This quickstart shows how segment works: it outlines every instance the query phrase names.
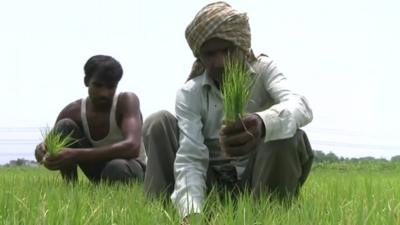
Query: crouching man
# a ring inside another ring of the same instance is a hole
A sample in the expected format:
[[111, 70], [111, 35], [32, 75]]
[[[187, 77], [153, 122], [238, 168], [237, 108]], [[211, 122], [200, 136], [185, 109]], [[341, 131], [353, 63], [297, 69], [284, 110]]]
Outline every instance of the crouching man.
[[116, 89], [124, 71], [119, 62], [110, 56], [97, 55], [90, 58], [84, 66], [84, 83], [88, 90], [88, 97], [74, 101], [66, 106], [59, 114], [53, 129], [64, 136], [71, 134], [77, 142], [67, 148], [62, 149], [58, 154], [50, 156], [47, 152], [45, 143], [38, 144], [35, 150], [36, 160], [44, 165], [48, 170], [59, 170], [63, 178], [68, 181], [77, 181], [77, 167], [79, 166], [88, 179], [93, 182], [105, 181], [110, 183], [118, 181], [126, 183], [135, 180], [142, 181], [144, 177], [146, 156], [141, 139], [142, 118], [139, 100], [135, 93], [127, 92], [116, 94]]
[[[148, 168], [145, 179], [145, 189], [148, 195], [161, 196], [170, 196], [185, 222], [192, 214], [201, 213], [208, 192], [212, 187], [238, 194], [248, 190], [257, 197], [269, 195], [282, 200], [296, 198], [310, 171], [313, 157], [312, 149], [305, 133], [300, 128], [311, 122], [313, 116], [307, 100], [302, 96], [291, 91], [286, 78], [270, 57], [255, 57], [251, 48], [250, 28], [247, 15], [232, 8], [228, 3], [216, 2], [208, 5], [201, 9], [186, 29], [186, 39], [196, 59], [188, 80], [177, 92], [175, 107], [176, 116], [164, 111], [153, 114], [146, 119], [143, 128], [143, 136], [148, 158]], [[224, 60], [233, 53], [239, 53], [248, 70], [253, 84], [250, 89], [250, 97], [244, 117], [229, 125], [223, 125], [223, 99], [221, 91], [223, 90]]]

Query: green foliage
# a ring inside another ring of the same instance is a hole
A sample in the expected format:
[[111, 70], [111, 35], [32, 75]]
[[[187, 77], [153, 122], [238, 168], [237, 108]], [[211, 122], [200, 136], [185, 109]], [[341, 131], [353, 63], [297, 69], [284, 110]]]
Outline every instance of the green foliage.
[[[242, 194], [237, 202], [233, 201], [227, 192], [224, 199], [212, 192], [206, 200], [205, 213], [194, 219], [191, 224], [227, 225], [246, 224], [250, 225], [307, 224], [336, 224], [341, 225], [356, 224], [400, 224], [400, 181], [398, 177], [400, 166], [395, 166], [382, 172], [368, 169], [353, 170], [353, 166], [350, 162], [342, 165], [346, 172], [335, 170], [325, 164], [312, 171], [309, 178], [301, 190], [301, 196], [290, 206], [271, 200], [267, 194], [257, 201], [249, 194]], [[91, 184], [80, 174], [80, 180], [75, 185], [69, 185], [63, 182], [58, 174], [47, 170], [41, 167], [5, 167], [0, 169], [0, 188], [3, 192], [0, 196], [0, 224], [15, 225], [58, 224], [62, 225], [77, 224], [136, 224], [147, 225], [160, 224], [173, 225], [180, 224], [180, 218], [171, 203], [147, 199], [143, 193], [143, 188], [141, 184], [124, 185]], [[374, 166], [371, 164], [361, 164], [365, 167]]]
[[328, 161], [322, 162], [318, 162], [313, 164], [313, 169], [316, 170], [322, 169], [323, 170], [327, 170], [343, 172], [355, 171], [372, 172], [378, 172], [383, 173], [395, 171], [400, 171], [400, 163], [398, 162], [394, 162], [374, 160], [359, 160], [357, 161], [344, 161], [326, 162]]
[[60, 132], [58, 132], [54, 129], [53, 129], [46, 128], [46, 129], [41, 131], [42, 136], [44, 141], [44, 145], [46, 146], [47, 153], [50, 155], [54, 155], [60, 152], [61, 150], [62, 149], [70, 146], [79, 141], [73, 138], [72, 137], [72, 132], [65, 136]]
[[[362, 157], [356, 158], [351, 158], [339, 157], [334, 154], [335, 153], [330, 152], [326, 154], [322, 151], [318, 150], [313, 150], [314, 156], [314, 162], [326, 162], [330, 163], [337, 162], [369, 162], [373, 163], [374, 162], [378, 163], [383, 162], [388, 162], [388, 160], [384, 158], [375, 158], [371, 156]], [[400, 157], [398, 157], [398, 159], [395, 155], [390, 161], [395, 162], [396, 160], [400, 161]]]
[[223, 104], [224, 110], [224, 121], [227, 123], [231, 123], [236, 121], [244, 115], [248, 100], [250, 96], [250, 88], [252, 84], [252, 81], [250, 76], [248, 70], [245, 65], [243, 59], [236, 54], [229, 55], [225, 60], [223, 82], [222, 92], [224, 100]]
[[19, 159], [8, 161], [10, 162], [4, 165], [5, 166], [33, 166], [37, 165], [37, 162], [33, 160], [29, 160], [21, 158], [17, 158]]
[[314, 150], [316, 151], [313, 151], [314, 155], [314, 162], [334, 162], [339, 161], [339, 159], [334, 153], [330, 152], [327, 154], [326, 154], [323, 152], [318, 150]]
[[400, 162], [400, 155], [398, 155], [391, 157], [391, 160], [389, 161], [396, 162]]

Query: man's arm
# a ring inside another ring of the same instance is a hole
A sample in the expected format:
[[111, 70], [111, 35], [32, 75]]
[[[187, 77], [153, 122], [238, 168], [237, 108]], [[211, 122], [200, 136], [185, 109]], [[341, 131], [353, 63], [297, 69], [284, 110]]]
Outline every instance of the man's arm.
[[46, 160], [45, 165], [49, 168], [58, 169], [72, 163], [105, 161], [117, 158], [122, 158], [126, 159], [135, 158], [139, 156], [140, 151], [142, 122], [140, 110], [140, 105], [138, 97], [132, 93], [122, 93], [119, 98], [118, 106], [122, 114], [122, 118], [120, 127], [124, 138], [123, 140], [107, 146], [88, 148], [82, 148], [72, 149], [66, 148], [57, 155]]
[[296, 133], [297, 129], [306, 125], [311, 122], [313, 118], [313, 114], [308, 102], [305, 97], [294, 93], [291, 89], [285, 76], [280, 71], [272, 60], [258, 62], [265, 64], [262, 68], [261, 74], [265, 89], [274, 100], [276, 104], [269, 108], [256, 113], [263, 121], [265, 128], [264, 142], [272, 140], [276, 140], [290, 138]]
[[266, 92], [268, 92], [276, 104], [269, 108], [259, 112], [248, 114], [235, 123], [228, 125], [223, 125], [220, 131], [220, 141], [221, 147], [228, 156], [239, 156], [247, 154], [253, 150], [262, 140], [267, 141], [290, 138], [294, 135], [297, 129], [309, 123], [312, 119], [313, 115], [306, 99], [302, 96], [293, 93], [290, 89], [287, 81], [283, 74], [279, 71], [271, 59], [270, 61], [257, 62], [257, 72], [260, 76], [260, 79]]
[[[64, 118], [68, 118], [75, 121], [76, 116], [75, 115], [77, 111], [79, 115], [80, 107], [79, 100], [76, 101], [71, 103], [64, 108], [59, 114], [56, 120], [56, 123], [60, 120]], [[60, 171], [63, 178], [67, 181], [73, 181], [71, 182], [77, 181], [78, 176], [77, 173], [77, 165], [72, 163], [71, 163], [66, 167], [60, 168]], [[45, 167], [49, 169], [53, 170], [56, 168], [49, 167], [47, 166], [45, 157], [47, 152], [46, 147], [43, 142], [40, 142], [36, 147], [35, 152], [35, 156], [36, 160], [40, 163], [43, 163]]]
[[191, 92], [191, 90], [183, 90], [178, 91], [176, 101], [176, 114], [180, 131], [180, 146], [177, 152], [174, 166], [175, 180], [175, 188], [171, 197], [173, 202], [178, 209], [182, 218], [192, 213], [199, 213], [202, 208], [205, 196], [206, 186], [206, 177], [208, 165], [208, 160], [209, 156], [207, 147], [204, 143], [204, 137], [202, 133], [203, 124], [201, 120], [200, 109], [200, 94]]
[[[76, 122], [77, 113], [79, 117], [80, 107], [80, 105], [79, 100], [78, 100], [69, 104], [63, 108], [57, 117], [55, 124], [57, 124], [58, 121], [65, 118], [68, 118]], [[43, 142], [42, 142], [38, 144], [35, 149], [35, 157], [38, 163], [43, 163], [44, 159], [44, 155], [45, 156], [47, 152], [46, 147]]]

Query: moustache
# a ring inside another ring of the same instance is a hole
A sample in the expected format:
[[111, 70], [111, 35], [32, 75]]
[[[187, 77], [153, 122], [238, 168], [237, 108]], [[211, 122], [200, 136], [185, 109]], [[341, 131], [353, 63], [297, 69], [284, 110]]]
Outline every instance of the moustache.
[[110, 103], [111, 101], [111, 99], [104, 97], [96, 97], [98, 98], [94, 98], [93, 101], [97, 103]]

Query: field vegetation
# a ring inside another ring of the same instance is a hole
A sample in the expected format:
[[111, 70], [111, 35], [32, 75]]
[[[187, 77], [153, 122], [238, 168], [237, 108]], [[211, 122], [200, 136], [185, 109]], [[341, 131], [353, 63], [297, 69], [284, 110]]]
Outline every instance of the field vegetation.
[[[214, 195], [209, 197], [206, 212], [203, 218], [203, 222], [193, 224], [216, 224], [221, 225], [246, 224], [250, 225], [261, 224], [356, 224], [400, 224], [400, 163], [390, 162], [349, 162], [319, 163], [315, 164], [309, 178], [301, 192], [301, 197], [289, 207], [265, 198], [260, 201], [255, 201], [249, 195], [244, 195], [235, 203], [231, 200], [221, 201]], [[148, 225], [161, 224], [179, 224], [180, 220], [176, 211], [169, 202], [163, 202], [155, 200], [149, 201], [144, 196], [141, 184], [123, 185], [91, 184], [81, 174], [79, 182], [73, 185], [64, 183], [57, 172], [48, 171], [42, 167], [1, 167], [0, 172], [0, 224], [35, 224], [135, 224]]]

